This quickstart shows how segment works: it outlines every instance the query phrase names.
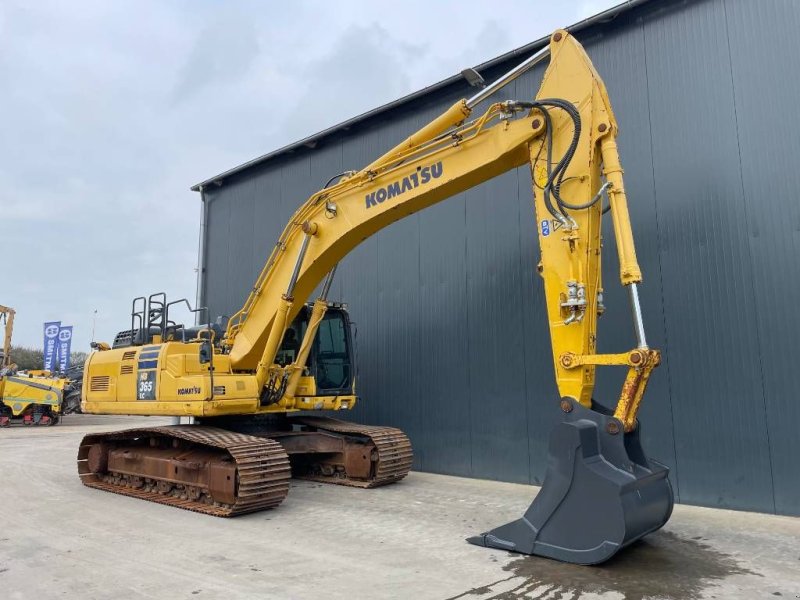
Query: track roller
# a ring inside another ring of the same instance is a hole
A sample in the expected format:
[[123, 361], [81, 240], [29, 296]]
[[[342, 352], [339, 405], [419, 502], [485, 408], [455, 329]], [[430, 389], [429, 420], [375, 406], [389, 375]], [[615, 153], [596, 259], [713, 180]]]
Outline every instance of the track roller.
[[79, 448], [78, 469], [82, 482], [87, 486], [213, 515], [228, 517], [275, 507], [282, 502], [288, 492], [290, 473], [288, 456], [276, 441], [205, 426], [179, 425], [86, 435]]
[[401, 430], [391, 427], [364, 425], [319, 416], [290, 417], [289, 421], [293, 426], [293, 431], [268, 434], [281, 443], [292, 459], [293, 475], [298, 478], [364, 488], [372, 488], [396, 482], [404, 478], [410, 470], [413, 462], [413, 451], [409, 439]]

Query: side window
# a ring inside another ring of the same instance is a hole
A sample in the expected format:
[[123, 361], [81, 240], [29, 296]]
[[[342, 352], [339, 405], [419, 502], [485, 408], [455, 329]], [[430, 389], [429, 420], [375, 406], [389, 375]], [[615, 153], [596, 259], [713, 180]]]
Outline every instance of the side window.
[[323, 354], [346, 353], [346, 341], [344, 329], [343, 320], [339, 315], [332, 315], [331, 318], [325, 317], [320, 325], [319, 334], [319, 342], [318, 353]]
[[344, 319], [340, 313], [332, 311], [326, 314], [318, 330], [316, 344], [316, 382], [319, 393], [323, 391], [341, 393], [349, 389], [351, 384], [351, 364], [346, 327]]

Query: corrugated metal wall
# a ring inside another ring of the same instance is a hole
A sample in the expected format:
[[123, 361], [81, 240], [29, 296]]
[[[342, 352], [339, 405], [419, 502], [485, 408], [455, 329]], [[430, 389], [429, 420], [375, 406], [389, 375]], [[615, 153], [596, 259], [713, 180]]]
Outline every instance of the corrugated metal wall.
[[[800, 154], [800, 128], [790, 112], [800, 94], [800, 58], [794, 46], [800, 23], [800, 4], [791, 0], [709, 0], [693, 2], [650, 2], [579, 35], [606, 82], [621, 128], [620, 144], [641, 265], [645, 274], [642, 298], [650, 344], [663, 350], [665, 361], [654, 375], [641, 414], [648, 453], [668, 464], [679, 502], [800, 515], [800, 472], [793, 462], [799, 455], [800, 371], [794, 350], [800, 326], [797, 303], [800, 298], [800, 170], [793, 163]], [[535, 272], [538, 255], [528, 169], [523, 167], [396, 224], [363, 243], [340, 266], [332, 298], [347, 301], [358, 328], [361, 403], [352, 418], [403, 427], [415, 444], [417, 470], [539, 484], [544, 472], [548, 432], [558, 416], [541, 284]], [[207, 232], [203, 292], [213, 314], [231, 313], [240, 306], [277, 237], [296, 206], [335, 173], [363, 166], [471, 90], [465, 87], [430, 95], [415, 105], [326, 140], [319, 147], [254, 167], [207, 192]], [[600, 326], [600, 351], [619, 351], [633, 345], [627, 299], [617, 282], [615, 248], [608, 242], [605, 279], [609, 309]], [[624, 372], [602, 372], [595, 397], [613, 404]], [[542, 73], [536, 70], [503, 91], [506, 97], [532, 98]], [[488, 80], [513, 65], [483, 75]]]

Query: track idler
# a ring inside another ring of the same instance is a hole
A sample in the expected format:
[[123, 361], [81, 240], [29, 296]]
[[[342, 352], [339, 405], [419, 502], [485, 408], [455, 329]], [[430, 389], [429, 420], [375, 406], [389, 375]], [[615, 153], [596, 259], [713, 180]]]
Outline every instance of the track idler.
[[606, 561], [627, 545], [662, 527], [670, 517], [674, 500], [667, 467], [646, 457], [639, 442], [639, 424], [631, 433], [623, 433], [622, 423], [612, 416], [588, 409], [573, 400], [565, 400], [564, 408], [568, 410], [563, 421], [552, 432], [549, 445], [548, 464], [543, 486], [522, 518], [467, 540], [472, 544], [532, 555], [537, 555], [577, 564], [597, 564]]

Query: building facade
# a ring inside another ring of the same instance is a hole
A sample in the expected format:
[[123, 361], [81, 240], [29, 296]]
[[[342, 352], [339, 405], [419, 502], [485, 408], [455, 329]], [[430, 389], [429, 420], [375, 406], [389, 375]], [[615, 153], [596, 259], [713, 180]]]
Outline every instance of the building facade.
[[[648, 341], [665, 356], [652, 379], [640, 413], [645, 451], [669, 466], [678, 502], [800, 516], [800, 470], [793, 460], [800, 455], [800, 364], [794, 352], [800, 327], [797, 304], [800, 297], [800, 170], [793, 164], [800, 151], [800, 128], [790, 111], [800, 93], [800, 55], [793, 46], [800, 23], [800, 5], [792, 0], [637, 0], [572, 27], [606, 83], [620, 127], [619, 144], [644, 283], [641, 292]], [[395, 224], [364, 242], [340, 264], [330, 299], [346, 302], [357, 328], [359, 406], [346, 418], [401, 427], [414, 443], [416, 470], [538, 484], [544, 475], [549, 431], [559, 417], [542, 285], [536, 272], [538, 249], [528, 167], [504, 175]], [[193, 189], [202, 190], [204, 221], [202, 232], [200, 298], [213, 314], [231, 314], [241, 306], [285, 224], [298, 205], [336, 173], [362, 167], [473, 90], [458, 76], [205, 181]], [[599, 351], [620, 352], [634, 344], [627, 297], [619, 286], [613, 236], [607, 222], [604, 272], [607, 311], [599, 323]], [[547, 42], [543, 39], [476, 68], [488, 82], [509, 69]], [[490, 100], [533, 98], [541, 77], [541, 67], [523, 76]], [[601, 370], [595, 398], [614, 404], [625, 370]]]

